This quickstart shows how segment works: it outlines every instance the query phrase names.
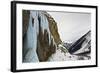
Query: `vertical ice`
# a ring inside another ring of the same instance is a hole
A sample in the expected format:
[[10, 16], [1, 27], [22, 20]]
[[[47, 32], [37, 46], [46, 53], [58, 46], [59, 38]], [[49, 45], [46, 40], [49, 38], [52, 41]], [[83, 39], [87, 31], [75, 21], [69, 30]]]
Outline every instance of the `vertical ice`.
[[[37, 45], [37, 40], [38, 26], [37, 13], [36, 11], [30, 11], [30, 15], [29, 24], [27, 32], [25, 44], [24, 43], [26, 50], [25, 48], [26, 52], [24, 59], [24, 62], [38, 62], [39, 61], [38, 58], [36, 51]], [[32, 22], [32, 17], [34, 19], [34, 23], [33, 24]], [[32, 23], [33, 25], [32, 27]]]
[[40, 23], [42, 30], [43, 34], [45, 29], [46, 31], [47, 29], [47, 31], [49, 35], [49, 44], [50, 46], [51, 41], [51, 37], [50, 36], [51, 36], [49, 28], [49, 24], [47, 18], [44, 14], [44, 12], [39, 12], [39, 16], [41, 20]]
[[[50, 45], [51, 43], [51, 39], [53, 39], [53, 45], [55, 45], [54, 39], [50, 32], [49, 25], [47, 18], [44, 14], [44, 12], [40, 11], [30, 11], [29, 25], [28, 28], [26, 36], [24, 42], [24, 62], [39, 62], [39, 61], [36, 50], [37, 50], [37, 45], [38, 47], [37, 40], [38, 38], [37, 37], [39, 33], [39, 24], [41, 27], [43, 35], [45, 30], [46, 30], [49, 36], [48, 35], [49, 40], [48, 44]], [[40, 17], [40, 21], [39, 19]]]

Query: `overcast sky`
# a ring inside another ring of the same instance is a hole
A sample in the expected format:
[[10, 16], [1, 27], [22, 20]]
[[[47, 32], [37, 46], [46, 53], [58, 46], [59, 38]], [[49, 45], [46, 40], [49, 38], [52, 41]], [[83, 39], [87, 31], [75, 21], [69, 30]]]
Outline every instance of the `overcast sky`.
[[60, 39], [61, 37], [62, 41], [69, 42], [73, 42], [80, 38], [81, 36], [88, 32], [91, 28], [90, 29], [91, 25], [91, 14], [87, 13], [79, 13], [65, 12], [48, 12], [54, 19], [57, 23], [58, 29], [59, 35], [60, 33]]

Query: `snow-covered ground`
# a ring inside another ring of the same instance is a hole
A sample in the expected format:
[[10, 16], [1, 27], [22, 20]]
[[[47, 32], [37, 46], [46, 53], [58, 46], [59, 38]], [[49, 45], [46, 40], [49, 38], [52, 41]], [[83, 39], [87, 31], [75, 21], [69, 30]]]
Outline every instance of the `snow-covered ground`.
[[[63, 61], [76, 60], [88, 60], [90, 58], [86, 56], [73, 55], [69, 53], [67, 49], [66, 50], [62, 44], [63, 47], [59, 46], [58, 47], [56, 50], [57, 51], [53, 54], [52, 55], [49, 59], [48, 61]], [[60, 45], [61, 45], [61, 44], [60, 43]]]
[[71, 53], [65, 52], [67, 53], [62, 52], [62, 50], [61, 49], [57, 49], [55, 54], [52, 55], [49, 59], [49, 61], [61, 61], [72, 60], [76, 60], [78, 57], [74, 55], [69, 54]]

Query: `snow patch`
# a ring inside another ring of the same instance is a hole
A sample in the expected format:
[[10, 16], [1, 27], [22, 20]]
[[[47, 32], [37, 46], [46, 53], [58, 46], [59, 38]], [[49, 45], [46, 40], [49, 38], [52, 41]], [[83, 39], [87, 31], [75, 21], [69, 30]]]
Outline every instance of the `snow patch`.
[[[74, 55], [70, 55], [72, 54], [68, 53], [67, 48], [66, 50], [64, 46], [60, 44], [56, 50], [57, 51], [53, 54], [52, 55], [48, 60], [49, 61], [63, 61], [74, 60], [78, 59], [78, 56]], [[64, 53], [62, 50], [62, 49], [66, 51]], [[63, 47], [62, 48], [62, 46], [63, 46]]]

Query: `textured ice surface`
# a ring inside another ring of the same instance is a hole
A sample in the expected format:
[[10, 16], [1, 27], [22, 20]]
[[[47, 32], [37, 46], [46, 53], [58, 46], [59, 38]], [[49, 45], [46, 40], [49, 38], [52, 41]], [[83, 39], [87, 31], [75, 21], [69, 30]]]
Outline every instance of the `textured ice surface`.
[[[27, 50], [28, 51], [25, 56], [24, 61], [25, 62], [38, 62], [38, 60], [39, 62], [38, 57], [36, 53], [37, 43], [37, 39], [38, 27], [37, 14], [37, 13], [35, 10], [34, 12], [30, 11], [30, 15], [29, 24], [27, 32], [26, 39], [25, 44], [26, 42], [25, 47]], [[34, 18], [34, 24], [32, 24], [32, 18]], [[32, 26], [33, 25], [35, 26]]]
[[24, 62], [39, 62], [39, 60], [36, 52], [37, 48], [37, 44], [38, 46], [37, 41], [38, 38], [37, 37], [39, 33], [39, 24], [41, 27], [43, 35], [45, 30], [48, 32], [49, 42], [49, 46], [51, 43], [51, 39], [53, 39], [53, 44], [55, 44], [54, 40], [50, 32], [49, 28], [49, 24], [47, 18], [43, 13], [42, 11], [30, 11], [30, 15], [29, 24], [26, 36], [24, 43], [24, 56], [25, 54], [24, 58]]

